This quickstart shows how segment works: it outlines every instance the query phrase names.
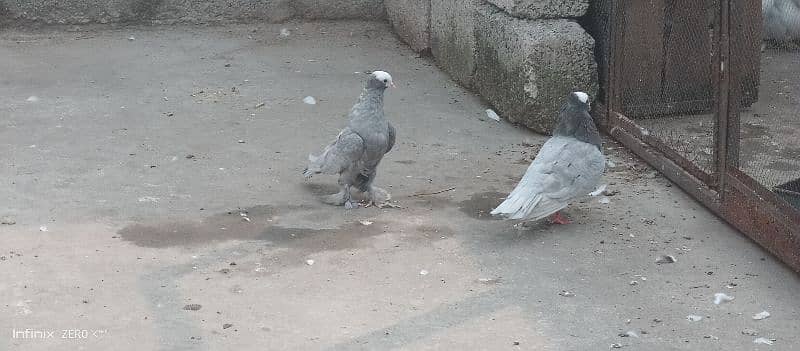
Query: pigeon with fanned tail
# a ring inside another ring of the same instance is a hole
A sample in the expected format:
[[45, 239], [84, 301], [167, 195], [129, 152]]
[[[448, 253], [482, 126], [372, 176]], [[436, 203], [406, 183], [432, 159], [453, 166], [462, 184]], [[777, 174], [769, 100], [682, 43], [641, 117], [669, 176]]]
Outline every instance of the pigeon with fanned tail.
[[384, 155], [393, 148], [395, 141], [395, 129], [384, 116], [384, 92], [387, 87], [394, 87], [392, 77], [385, 71], [375, 71], [370, 74], [364, 90], [350, 112], [348, 125], [339, 133], [335, 141], [330, 144], [317, 156], [310, 154], [308, 167], [303, 171], [306, 180], [315, 174], [338, 174], [340, 191], [325, 198], [324, 202], [335, 205], [343, 205], [348, 209], [357, 208], [358, 204], [353, 197], [353, 190], [357, 190], [365, 195], [367, 204], [380, 206], [389, 199], [389, 194], [383, 190], [372, 185], [376, 175], [376, 170]]
[[559, 211], [567, 207], [570, 202], [582, 196], [586, 196], [596, 188], [605, 168], [605, 159], [601, 150], [601, 138], [589, 112], [589, 99], [587, 94], [582, 92], [572, 92], [559, 112], [559, 120], [552, 137], [543, 146], [519, 183], [509, 195], [491, 214], [502, 218], [534, 221], [553, 215], [552, 222], [558, 224], [569, 224], [569, 220], [562, 216]]

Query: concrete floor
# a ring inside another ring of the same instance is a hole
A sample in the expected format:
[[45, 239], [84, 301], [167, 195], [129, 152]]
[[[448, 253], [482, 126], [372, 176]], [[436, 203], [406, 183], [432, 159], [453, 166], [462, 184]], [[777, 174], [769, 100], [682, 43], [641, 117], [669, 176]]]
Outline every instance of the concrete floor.
[[[5, 31], [0, 36], [0, 198], [0, 215], [17, 224], [0, 226], [0, 350], [435, 350], [604, 350], [615, 344], [634, 350], [790, 350], [800, 343], [800, 278], [611, 141], [605, 145], [613, 165], [606, 174], [610, 204], [589, 197], [566, 212], [577, 223], [566, 226], [538, 225], [523, 231], [485, 215], [512, 188], [545, 138], [515, 126], [486, 119], [481, 99], [457, 86], [428, 60], [416, 57], [380, 23], [341, 22], [213, 27], [97, 28], [53, 28]], [[399, 88], [387, 92], [386, 111], [399, 131], [398, 144], [383, 162], [376, 184], [391, 192], [400, 208], [346, 210], [321, 204], [317, 197], [335, 188], [335, 177], [318, 176], [305, 183], [301, 175], [307, 154], [333, 139], [361, 88], [365, 76], [353, 73], [382, 67], [392, 73]], [[30, 339], [17, 330], [53, 331], [52, 337]], [[720, 291], [735, 297], [732, 302], [714, 306], [713, 295]], [[772, 346], [754, 344], [752, 333], [776, 340]], [[664, 254], [674, 255], [678, 262], [658, 265], [654, 260]], [[750, 317], [765, 309], [773, 316], [757, 322]], [[301, 102], [307, 94], [318, 99], [315, 106]], [[292, 31], [288, 38], [277, 35], [284, 26]], [[688, 321], [687, 314], [704, 316], [699, 322]], [[453, 188], [435, 195], [413, 195]]]

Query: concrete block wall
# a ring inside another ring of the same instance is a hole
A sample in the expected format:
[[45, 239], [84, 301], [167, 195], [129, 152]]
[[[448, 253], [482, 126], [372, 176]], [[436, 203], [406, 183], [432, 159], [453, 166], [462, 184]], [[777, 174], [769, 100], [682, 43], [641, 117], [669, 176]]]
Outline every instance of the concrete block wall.
[[263, 20], [271, 22], [278, 22], [293, 18], [316, 19], [364, 19], [381, 20], [385, 19], [385, 10], [383, 0], [35, 0], [0, 0], [0, 20], [34, 21], [55, 24], [67, 24], [137, 22], [143, 21], [161, 23], [184, 22], [188, 23], [209, 22], [228, 20]]
[[[598, 71], [594, 56], [594, 40], [575, 20], [585, 14], [589, 6], [588, 0], [385, 0], [389, 19], [398, 35], [416, 51], [430, 49], [438, 65], [460, 84], [479, 93], [505, 118], [541, 133], [550, 134], [556, 123], [558, 111], [568, 93], [576, 90], [585, 91], [594, 99], [598, 92]], [[428, 12], [421, 9], [431, 8]]]

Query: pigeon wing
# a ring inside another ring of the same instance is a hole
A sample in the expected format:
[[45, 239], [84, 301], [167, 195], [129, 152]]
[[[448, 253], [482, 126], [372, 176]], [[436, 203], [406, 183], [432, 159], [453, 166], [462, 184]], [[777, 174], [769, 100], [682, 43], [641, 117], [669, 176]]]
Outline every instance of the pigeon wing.
[[388, 132], [387, 145], [385, 153], [387, 153], [392, 150], [393, 147], [395, 143], [396, 132], [395, 129], [391, 123], [388, 123]]
[[546, 142], [535, 159], [529, 167], [520, 182], [503, 203], [494, 210], [492, 214], [505, 216], [512, 219], [519, 219], [528, 218], [534, 220], [543, 218], [567, 206], [570, 201], [576, 198], [587, 194], [593, 190], [602, 175], [605, 164], [603, 155], [594, 145], [582, 142], [570, 137], [562, 137], [556, 136]]
[[348, 128], [344, 128], [339, 134], [334, 142], [327, 146], [319, 156], [309, 155], [309, 165], [304, 172], [306, 178], [318, 173], [331, 174], [338, 174], [351, 167], [357, 163], [363, 155], [364, 151], [364, 141], [360, 136]]

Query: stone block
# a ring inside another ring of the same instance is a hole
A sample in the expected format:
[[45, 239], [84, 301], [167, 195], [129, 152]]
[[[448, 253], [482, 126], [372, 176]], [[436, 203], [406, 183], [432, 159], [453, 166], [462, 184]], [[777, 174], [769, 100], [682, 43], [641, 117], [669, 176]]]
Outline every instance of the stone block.
[[598, 90], [597, 67], [593, 53], [594, 41], [579, 24], [568, 20], [529, 20], [515, 18], [493, 6], [487, 5], [479, 8], [476, 19], [476, 71], [474, 81], [475, 88], [503, 117], [541, 133], [550, 134], [556, 123], [559, 109], [567, 95], [573, 91], [585, 91], [594, 100]]
[[420, 52], [430, 48], [430, 28], [431, 0], [385, 0], [385, 5], [388, 19], [398, 36], [412, 48], [415, 52]]
[[481, 0], [431, 0], [431, 49], [437, 64], [455, 80], [466, 87], [471, 87], [475, 69], [475, 61], [476, 45], [474, 32], [476, 11]]
[[589, 0], [486, 0], [489, 2], [502, 9], [514, 17], [533, 19], [577, 18], [584, 15], [589, 7]]

